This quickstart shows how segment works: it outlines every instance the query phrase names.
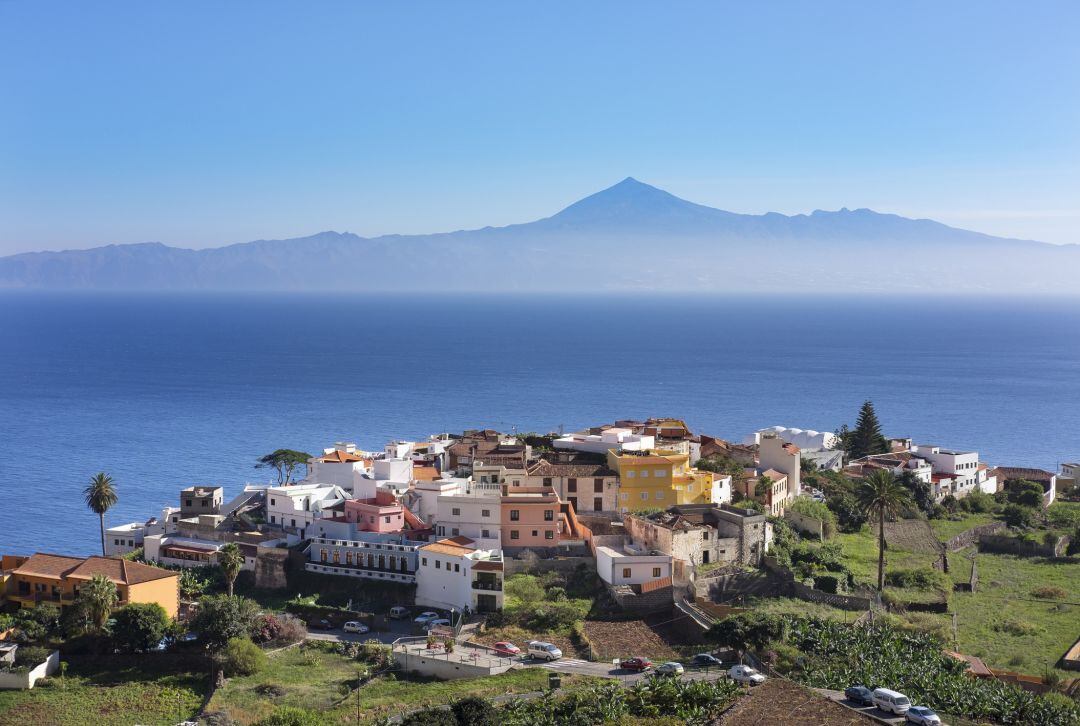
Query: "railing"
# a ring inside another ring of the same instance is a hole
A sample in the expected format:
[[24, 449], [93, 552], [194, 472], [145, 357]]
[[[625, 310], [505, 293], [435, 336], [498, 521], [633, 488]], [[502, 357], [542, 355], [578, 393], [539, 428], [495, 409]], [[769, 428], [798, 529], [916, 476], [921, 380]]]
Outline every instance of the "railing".
[[502, 591], [502, 580], [489, 581], [476, 580], [472, 582], [472, 588], [477, 590]]

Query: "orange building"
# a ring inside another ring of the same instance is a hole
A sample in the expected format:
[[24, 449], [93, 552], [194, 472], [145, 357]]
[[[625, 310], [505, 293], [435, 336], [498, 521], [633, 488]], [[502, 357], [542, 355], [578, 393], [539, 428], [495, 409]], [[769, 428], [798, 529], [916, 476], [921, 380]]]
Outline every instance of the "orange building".
[[3, 574], [3, 594], [6, 600], [18, 603], [23, 607], [33, 607], [42, 602], [50, 602], [62, 607], [73, 604], [82, 586], [96, 575], [103, 575], [117, 586], [120, 606], [132, 603], [159, 603], [170, 617], [177, 617], [179, 601], [179, 573], [118, 558], [94, 556], [84, 558], [38, 553], [28, 557], [3, 557], [2, 564], [7, 569]]
[[550, 488], [524, 487], [508, 491], [504, 486], [504, 493], [500, 500], [501, 512], [501, 540], [503, 549], [511, 549], [521, 547], [556, 547], [562, 531], [562, 520], [559, 496]]

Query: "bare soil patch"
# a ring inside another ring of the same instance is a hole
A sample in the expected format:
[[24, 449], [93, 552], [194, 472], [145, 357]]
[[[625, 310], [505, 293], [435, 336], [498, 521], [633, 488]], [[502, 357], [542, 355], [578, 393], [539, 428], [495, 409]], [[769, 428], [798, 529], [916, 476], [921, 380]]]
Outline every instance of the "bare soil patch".
[[886, 522], [885, 528], [886, 540], [889, 547], [914, 553], [931, 554], [936, 554], [940, 551], [941, 545], [929, 524], [925, 520], [913, 519], [893, 522]]
[[625, 620], [609, 621], [589, 620], [584, 622], [584, 630], [596, 653], [598, 660], [605, 661], [617, 658], [627, 658], [637, 656], [644, 656], [658, 662], [677, 659], [681, 656], [664, 637], [642, 620]]
[[765, 724], [815, 724], [819, 726], [861, 726], [878, 723], [873, 719], [862, 715], [811, 690], [781, 678], [771, 678], [763, 684], [749, 689], [748, 694], [737, 701], [732, 707], [713, 722], [713, 726], [761, 726]]

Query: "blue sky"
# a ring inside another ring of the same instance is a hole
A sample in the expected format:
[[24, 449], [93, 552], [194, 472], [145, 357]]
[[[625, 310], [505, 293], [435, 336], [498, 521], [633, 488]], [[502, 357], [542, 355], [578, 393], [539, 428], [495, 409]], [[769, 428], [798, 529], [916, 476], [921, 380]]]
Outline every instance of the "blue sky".
[[869, 207], [1009, 236], [1080, 244], [1080, 2], [545, 3], [64, 3], [0, 1], [0, 253], [145, 241], [199, 247], [332, 229], [366, 234], [429, 232], [538, 219], [629, 174], [694, 201], [740, 212], [808, 212], [816, 208]]

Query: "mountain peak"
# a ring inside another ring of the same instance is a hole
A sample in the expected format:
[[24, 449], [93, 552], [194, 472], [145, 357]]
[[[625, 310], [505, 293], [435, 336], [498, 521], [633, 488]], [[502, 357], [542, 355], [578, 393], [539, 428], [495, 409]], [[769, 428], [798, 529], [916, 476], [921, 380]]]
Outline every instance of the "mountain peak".
[[614, 185], [586, 197], [572, 204], [553, 216], [540, 222], [546, 226], [554, 226], [584, 228], [600, 226], [630, 227], [639, 229], [656, 226], [675, 226], [696, 225], [704, 217], [713, 217], [729, 213], [692, 203], [675, 196], [668, 192], [629, 176]]

